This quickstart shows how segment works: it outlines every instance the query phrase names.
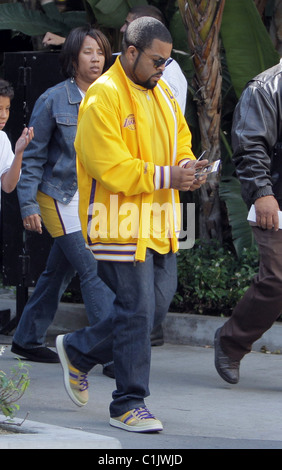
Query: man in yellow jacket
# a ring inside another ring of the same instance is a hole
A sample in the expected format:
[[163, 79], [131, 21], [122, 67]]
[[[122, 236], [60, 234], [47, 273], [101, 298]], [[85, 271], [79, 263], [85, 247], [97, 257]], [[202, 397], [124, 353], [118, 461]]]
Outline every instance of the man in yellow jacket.
[[116, 386], [110, 406], [110, 425], [134, 432], [162, 431], [162, 423], [152, 415], [146, 407], [144, 400], [149, 394], [149, 377], [151, 356], [150, 333], [155, 323], [160, 323], [167, 312], [175, 291], [177, 282], [176, 255], [178, 248], [178, 233], [180, 229], [179, 190], [195, 190], [205, 182], [205, 178], [196, 178], [195, 171], [208, 161], [196, 162], [191, 149], [191, 134], [179, 106], [167, 84], [161, 80], [163, 70], [170, 57], [172, 46], [171, 35], [162, 23], [153, 18], [143, 17], [132, 22], [124, 35], [121, 55], [110, 69], [90, 87], [80, 108], [77, 136], [75, 142], [79, 191], [79, 210], [83, 234], [87, 244], [98, 261], [100, 275], [116, 295], [114, 312], [95, 326], [57, 337], [57, 349], [64, 372], [65, 387], [72, 400], [80, 407], [88, 402], [87, 374], [94, 366], [114, 359]]

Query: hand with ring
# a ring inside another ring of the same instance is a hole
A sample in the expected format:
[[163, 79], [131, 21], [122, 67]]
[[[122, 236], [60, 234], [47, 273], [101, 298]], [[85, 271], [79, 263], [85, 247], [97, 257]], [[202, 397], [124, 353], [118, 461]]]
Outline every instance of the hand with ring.
[[40, 234], [42, 234], [42, 227], [41, 218], [39, 214], [33, 214], [29, 216], [28, 216], [23, 219], [23, 225], [26, 230], [34, 231]]

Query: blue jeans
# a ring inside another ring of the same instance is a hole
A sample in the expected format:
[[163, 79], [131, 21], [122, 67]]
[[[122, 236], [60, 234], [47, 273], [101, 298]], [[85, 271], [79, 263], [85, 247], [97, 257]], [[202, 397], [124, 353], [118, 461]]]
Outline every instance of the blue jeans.
[[90, 326], [94, 324], [113, 309], [114, 294], [103, 282], [97, 273], [97, 263], [91, 251], [86, 248], [84, 239], [81, 230], [73, 233], [65, 235], [55, 238], [47, 262], [46, 268], [40, 276], [37, 282], [36, 286], [25, 307], [22, 314], [13, 338], [15, 343], [24, 348], [32, 348], [40, 346], [44, 343], [48, 327], [51, 325], [58, 307], [59, 302], [63, 293], [71, 280], [77, 272], [79, 276], [81, 292]]
[[115, 366], [116, 385], [117, 389], [113, 393], [113, 400], [110, 406], [110, 413], [112, 417], [118, 416], [135, 407], [144, 406], [144, 398], [149, 395], [149, 380], [151, 357], [151, 349], [150, 334], [154, 324], [160, 324], [164, 319], [176, 289], [177, 283], [176, 258], [175, 254], [170, 253], [162, 255], [148, 249], [145, 262], [129, 263], [99, 261], [98, 271], [100, 276], [116, 294], [114, 313], [101, 320], [94, 327], [87, 327], [65, 336], [64, 345], [68, 356], [71, 363], [82, 372], [88, 372], [97, 364], [103, 364], [113, 359]]

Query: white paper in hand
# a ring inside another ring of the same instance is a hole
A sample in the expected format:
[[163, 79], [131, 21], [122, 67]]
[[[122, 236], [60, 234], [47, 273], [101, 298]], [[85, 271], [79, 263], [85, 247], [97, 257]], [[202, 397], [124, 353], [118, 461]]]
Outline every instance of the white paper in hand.
[[[256, 214], [255, 207], [256, 206], [252, 205], [249, 211], [247, 219], [250, 223], [252, 225], [256, 225]], [[278, 211], [279, 223], [279, 229], [282, 229], [282, 211]]]

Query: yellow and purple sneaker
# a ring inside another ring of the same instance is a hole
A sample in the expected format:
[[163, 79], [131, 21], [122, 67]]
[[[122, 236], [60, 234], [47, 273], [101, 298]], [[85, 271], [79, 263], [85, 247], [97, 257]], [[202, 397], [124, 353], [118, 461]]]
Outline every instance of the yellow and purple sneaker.
[[118, 417], [110, 417], [110, 425], [129, 431], [134, 432], [153, 432], [162, 431], [163, 427], [162, 423], [151, 414], [149, 410], [145, 407], [140, 407], [131, 410]]
[[64, 382], [65, 388], [69, 396], [74, 403], [78, 406], [83, 406], [87, 404], [88, 400], [88, 387], [87, 374], [80, 371], [73, 366], [70, 362], [67, 355], [64, 347], [63, 342], [64, 335], [59, 335], [56, 339], [56, 346], [58, 355], [63, 369], [64, 375]]

